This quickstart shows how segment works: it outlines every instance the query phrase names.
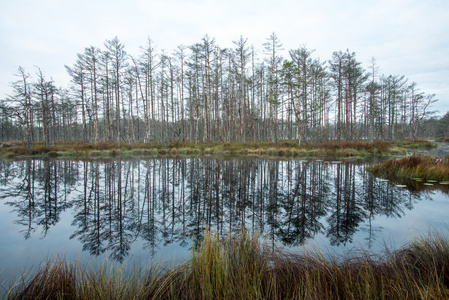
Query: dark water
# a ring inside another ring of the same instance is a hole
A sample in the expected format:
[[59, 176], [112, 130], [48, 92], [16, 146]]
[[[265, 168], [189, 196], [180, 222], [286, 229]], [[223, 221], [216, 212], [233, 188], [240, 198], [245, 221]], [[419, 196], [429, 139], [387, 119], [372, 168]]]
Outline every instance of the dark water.
[[296, 251], [309, 247], [318, 247], [324, 251], [335, 251], [339, 253], [362, 247], [374, 252], [383, 250], [385, 245], [399, 247], [419, 231], [424, 232], [430, 227], [445, 229], [449, 204], [448, 190], [446, 186], [425, 187], [420, 183], [404, 188], [374, 178], [365, 170], [366, 164], [325, 161], [289, 161], [258, 159], [226, 160], [210, 158], [158, 158], [160, 159], [102, 161], [38, 160], [0, 161], [0, 280], [34, 267], [47, 258], [59, 255], [71, 260], [77, 258], [83, 261], [107, 258], [119, 262], [145, 263], [153, 259], [162, 261], [187, 258], [192, 242], [200, 239], [204, 229], [208, 228], [222, 235], [239, 231], [243, 226], [252, 231], [259, 231], [263, 238], [274, 245]]

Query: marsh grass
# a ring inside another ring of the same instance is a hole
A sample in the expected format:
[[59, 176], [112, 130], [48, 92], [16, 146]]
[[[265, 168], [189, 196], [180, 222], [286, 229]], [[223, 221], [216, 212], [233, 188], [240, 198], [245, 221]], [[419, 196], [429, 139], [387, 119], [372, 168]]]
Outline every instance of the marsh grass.
[[441, 137], [434, 140], [437, 142], [442, 142], [449, 143], [449, 137]]
[[422, 148], [432, 148], [437, 146], [436, 144], [430, 141], [422, 139], [415, 139], [414, 141], [410, 139], [406, 139], [401, 141], [396, 142], [396, 144], [405, 148], [413, 149]]
[[297, 255], [277, 249], [274, 251], [261, 243], [257, 235], [252, 235], [242, 231], [238, 236], [221, 238], [217, 235], [206, 231], [204, 239], [192, 248], [190, 260], [173, 265], [157, 265], [128, 268], [126, 264], [116, 265], [105, 262], [99, 269], [79, 263], [69, 264], [62, 260], [54, 260], [42, 265], [39, 270], [10, 290], [8, 297], [12, 299], [447, 299], [449, 295], [449, 237], [441, 233], [431, 232], [416, 238], [399, 250], [391, 251], [387, 249], [383, 255], [376, 256], [362, 250], [346, 257], [325, 256], [318, 250], [310, 250]]
[[196, 155], [201, 154], [210, 155], [249, 156], [293, 157], [365, 157], [406, 154], [405, 148], [431, 147], [433, 144], [424, 140], [415, 142], [407, 141], [395, 143], [376, 141], [371, 144], [366, 141], [327, 141], [316, 143], [298, 145], [296, 141], [282, 141], [275, 143], [266, 141], [241, 143], [237, 142], [228, 143], [224, 142], [194, 143], [190, 141], [166, 143], [121, 143], [119, 148], [117, 143], [100, 142], [96, 144], [84, 143], [77, 141], [68, 143], [58, 142], [46, 149], [41, 142], [35, 144], [31, 149], [26, 149], [24, 142], [12, 142], [5, 147], [0, 149], [0, 155], [10, 158], [32, 156], [91, 158], [125, 156], [141, 156]]
[[441, 158], [420, 154], [412, 154], [414, 155], [407, 156], [397, 159], [390, 159], [386, 161], [368, 168], [374, 175], [387, 178], [421, 178], [425, 180], [433, 180], [442, 181], [449, 180], [449, 156]]

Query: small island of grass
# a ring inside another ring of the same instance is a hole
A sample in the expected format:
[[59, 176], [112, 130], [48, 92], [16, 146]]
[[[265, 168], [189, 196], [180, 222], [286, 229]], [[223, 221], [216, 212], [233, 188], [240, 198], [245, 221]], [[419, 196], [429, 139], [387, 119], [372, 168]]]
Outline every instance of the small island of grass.
[[420, 154], [415, 154], [399, 158], [393, 158], [379, 164], [377, 164], [368, 168], [375, 176], [391, 179], [396, 179], [400, 178], [407, 179], [432, 180], [440, 182], [447, 182], [449, 179], [449, 156], [441, 158], [437, 157]]
[[179, 142], [162, 144], [148, 143], [123, 143], [119, 146], [115, 143], [100, 142], [95, 144], [77, 142], [65, 143], [56, 143], [52, 146], [45, 148], [42, 142], [36, 144], [27, 150], [24, 142], [5, 142], [0, 149], [0, 155], [5, 158], [42, 157], [96, 158], [158, 156], [162, 155], [179, 156], [211, 155], [228, 156], [259, 156], [292, 158], [299, 157], [379, 157], [395, 155], [405, 155], [408, 148], [426, 148], [435, 147], [435, 144], [425, 140], [414, 141], [388, 142], [377, 141], [371, 144], [366, 141], [329, 141], [298, 145], [298, 142], [284, 141], [276, 143], [271, 142], [221, 143], [217, 142], [205, 143]]

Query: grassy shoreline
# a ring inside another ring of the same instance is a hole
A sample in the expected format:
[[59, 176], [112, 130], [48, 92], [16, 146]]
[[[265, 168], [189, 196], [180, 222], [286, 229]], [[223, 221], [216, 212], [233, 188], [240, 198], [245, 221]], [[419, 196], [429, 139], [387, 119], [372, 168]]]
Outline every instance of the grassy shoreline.
[[9, 289], [8, 299], [221, 299], [440, 299], [449, 298], [449, 236], [444, 234], [435, 232], [414, 238], [411, 242], [398, 250], [392, 251], [386, 250], [383, 256], [374, 256], [364, 250], [353, 256], [340, 259], [326, 257], [317, 250], [296, 254], [278, 250], [272, 251], [266, 246], [260, 243], [258, 237], [244, 232], [237, 236], [222, 239], [207, 231], [203, 241], [192, 249], [190, 260], [170, 266], [156, 265], [127, 269], [125, 265], [104, 265], [98, 270], [80, 263], [72, 264], [56, 259], [42, 265], [39, 270]]
[[328, 157], [380, 157], [406, 154], [406, 149], [427, 148], [436, 147], [433, 143], [423, 140], [413, 143], [407, 140], [395, 143], [375, 141], [372, 145], [365, 141], [346, 141], [342, 142], [330, 141], [307, 145], [298, 146], [296, 142], [284, 141], [277, 143], [267, 142], [227, 143], [202, 143], [198, 144], [186, 142], [185, 143], [153, 144], [138, 143], [132, 144], [123, 143], [120, 147], [115, 143], [108, 143], [102, 142], [95, 145], [76, 142], [64, 144], [59, 143], [46, 149], [42, 143], [38, 143], [32, 148], [27, 150], [23, 142], [5, 142], [0, 149], [0, 157], [7, 158], [46, 157], [81, 158], [140, 157], [163, 156], [185, 156], [206, 155], [219, 156], [282, 157], [286, 158], [307, 157], [317, 157], [321, 158]]
[[444, 184], [449, 183], [449, 156], [441, 158], [420, 154], [415, 154], [397, 159], [393, 158], [380, 163], [369, 167], [368, 170], [374, 174], [375, 176], [390, 179], [411, 179], [418, 181], [439, 182]]

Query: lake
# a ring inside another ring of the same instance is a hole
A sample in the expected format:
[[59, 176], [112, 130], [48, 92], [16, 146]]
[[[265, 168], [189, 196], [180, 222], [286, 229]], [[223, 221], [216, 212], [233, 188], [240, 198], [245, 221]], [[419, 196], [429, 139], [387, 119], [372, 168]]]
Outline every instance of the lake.
[[367, 163], [310, 160], [240, 159], [203, 158], [152, 158], [137, 160], [54, 160], [50, 159], [0, 160], [0, 279], [3, 283], [13, 276], [34, 268], [47, 259], [58, 255], [67, 259], [95, 262], [107, 260], [137, 264], [148, 263], [154, 260], [163, 262], [188, 258], [192, 243], [200, 239], [206, 227], [221, 235], [233, 234], [244, 228], [259, 233], [264, 242], [293, 252], [316, 247], [325, 252], [340, 254], [363, 248], [375, 253], [380, 252], [387, 246], [393, 249], [398, 248], [420, 233], [424, 233], [430, 228], [446, 230], [449, 207], [448, 187], [440, 185], [426, 186], [419, 182], [409, 182], [406, 187], [398, 187], [396, 183], [374, 178], [366, 169]]

